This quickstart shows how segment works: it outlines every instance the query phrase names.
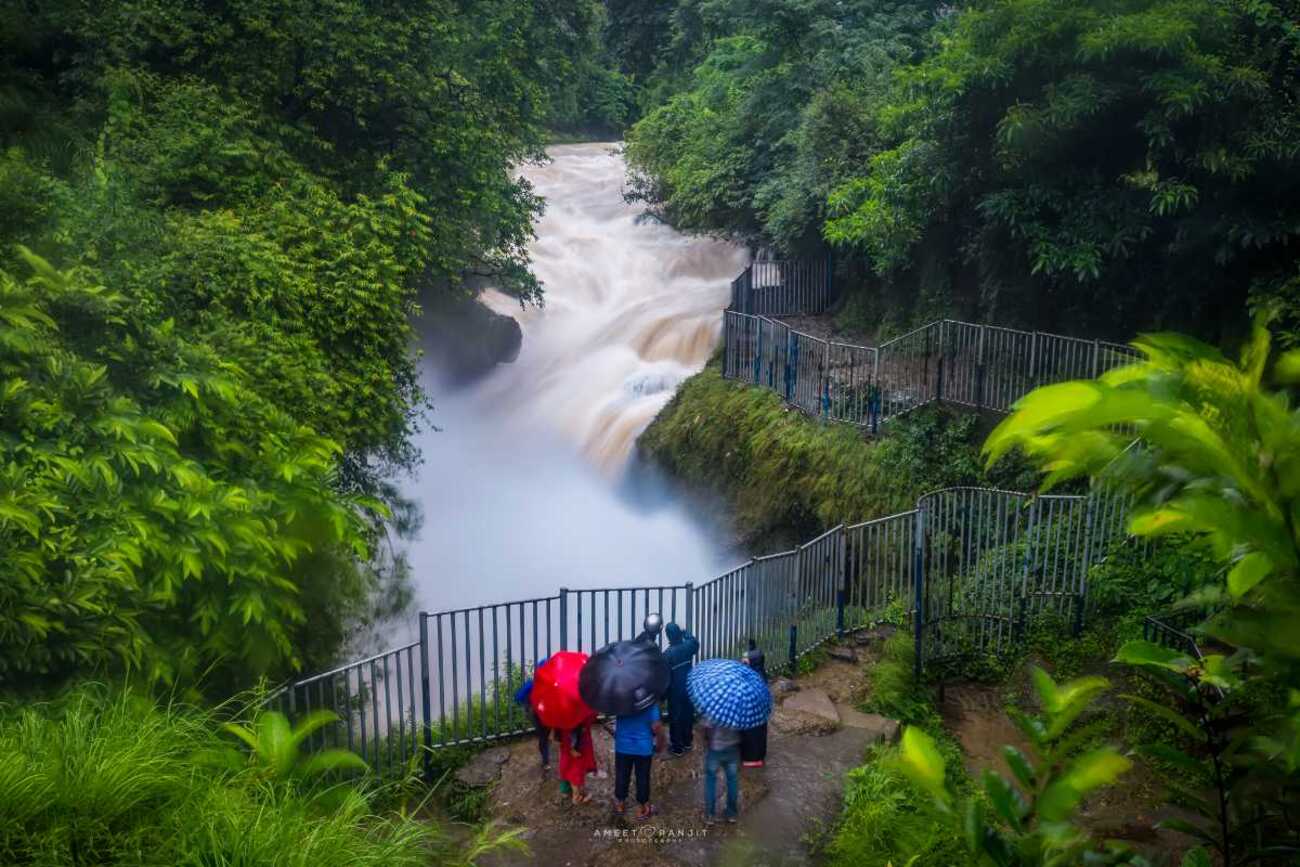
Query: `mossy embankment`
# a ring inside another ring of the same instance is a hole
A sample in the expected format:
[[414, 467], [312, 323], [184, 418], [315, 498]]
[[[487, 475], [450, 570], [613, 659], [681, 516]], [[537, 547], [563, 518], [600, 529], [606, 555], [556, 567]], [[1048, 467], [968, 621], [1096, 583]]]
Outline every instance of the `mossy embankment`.
[[723, 379], [717, 357], [702, 372], [688, 380], [637, 442], [641, 455], [699, 494], [722, 498], [740, 542], [754, 549], [804, 540], [836, 524], [856, 522], [912, 508], [919, 494], [944, 486], [990, 484], [1013, 487], [1032, 483], [1019, 460], [1009, 459], [985, 472], [978, 451], [989, 422], [976, 416], [932, 406], [890, 424], [885, 435], [873, 440], [851, 425], [818, 421], [786, 406], [774, 392]]

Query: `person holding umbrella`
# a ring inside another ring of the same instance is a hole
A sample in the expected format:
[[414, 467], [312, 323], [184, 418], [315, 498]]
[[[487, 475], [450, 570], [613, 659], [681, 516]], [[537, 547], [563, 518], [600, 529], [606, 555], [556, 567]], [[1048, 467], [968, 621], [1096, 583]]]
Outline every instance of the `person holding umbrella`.
[[716, 809], [716, 776], [719, 770], [724, 771], [727, 788], [727, 820], [734, 821], [738, 811], [739, 731], [756, 727], [766, 722], [771, 713], [772, 699], [765, 680], [751, 667], [734, 660], [710, 659], [697, 664], [687, 677], [688, 693], [695, 707], [703, 717], [708, 748], [704, 761], [704, 810], [706, 819], [713, 821]]
[[572, 803], [578, 805], [589, 803], [592, 799], [585, 787], [586, 777], [597, 770], [591, 728], [595, 718], [594, 713], [574, 728], [566, 730], [557, 729], [555, 733], [560, 749], [559, 771], [561, 778], [561, 792], [570, 794]]
[[596, 769], [590, 726], [596, 714], [582, 698], [579, 687], [580, 676], [588, 660], [586, 653], [563, 651], [552, 655], [534, 671], [534, 682], [529, 698], [539, 723], [553, 730], [560, 746], [559, 767], [562, 793], [571, 795], [574, 804], [589, 802], [590, 797], [585, 791], [585, 777]]
[[595, 710], [615, 716], [615, 813], [624, 814], [632, 774], [636, 774], [636, 799], [641, 806], [636, 819], [647, 820], [656, 813], [650, 799], [650, 778], [652, 757], [662, 746], [662, 727], [659, 721], [658, 702], [670, 684], [670, 670], [656, 643], [638, 639], [611, 643], [595, 652], [580, 673], [578, 688], [582, 700]]
[[[766, 721], [763, 724], [740, 732], [740, 754], [743, 767], [755, 768], [764, 767], [767, 748], [768, 731]], [[766, 681], [765, 656], [762, 650], [758, 648], [754, 639], [750, 638], [748, 642], [748, 648], [741, 661], [755, 671]]]
[[670, 740], [669, 757], [674, 758], [682, 756], [693, 748], [693, 732], [695, 711], [687, 691], [687, 678], [692, 667], [692, 661], [699, 648], [699, 641], [687, 631], [682, 630], [675, 622], [670, 622], [665, 630], [670, 645], [662, 652], [671, 672], [668, 696], [669, 730]]

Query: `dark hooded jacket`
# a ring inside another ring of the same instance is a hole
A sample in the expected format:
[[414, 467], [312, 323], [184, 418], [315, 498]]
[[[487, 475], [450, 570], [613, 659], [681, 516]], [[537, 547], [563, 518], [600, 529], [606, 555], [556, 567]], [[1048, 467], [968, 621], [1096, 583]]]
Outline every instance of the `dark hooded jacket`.
[[693, 658], [699, 649], [699, 641], [691, 633], [682, 630], [676, 624], [670, 623], [667, 627], [666, 632], [669, 642], [663, 653], [665, 659], [668, 663], [671, 675], [668, 697], [671, 703], [689, 702], [686, 683], [691, 668]]

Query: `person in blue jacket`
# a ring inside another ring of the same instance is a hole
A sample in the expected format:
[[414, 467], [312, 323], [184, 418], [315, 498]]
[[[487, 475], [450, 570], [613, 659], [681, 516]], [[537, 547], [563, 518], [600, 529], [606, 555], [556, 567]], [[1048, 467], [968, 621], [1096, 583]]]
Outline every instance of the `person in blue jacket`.
[[699, 641], [688, 632], [683, 630], [675, 623], [670, 622], [666, 627], [665, 632], [669, 643], [663, 654], [670, 668], [671, 678], [668, 693], [669, 737], [670, 742], [669, 757], [679, 757], [693, 749], [693, 731], [695, 712], [687, 690], [687, 677], [693, 665], [693, 658], [699, 649]]
[[[514, 698], [515, 702], [522, 706], [529, 719], [534, 723], [542, 771], [550, 770], [549, 740], [551, 735], [551, 730], [540, 723], [531, 702], [531, 694], [534, 683], [533, 678], [526, 679], [515, 693]], [[544, 657], [536, 662], [534, 670], [546, 662], [549, 657]]]

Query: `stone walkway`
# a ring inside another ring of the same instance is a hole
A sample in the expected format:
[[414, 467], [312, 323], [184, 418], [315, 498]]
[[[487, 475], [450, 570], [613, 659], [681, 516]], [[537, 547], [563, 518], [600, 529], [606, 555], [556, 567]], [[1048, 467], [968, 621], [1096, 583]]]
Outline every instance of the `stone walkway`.
[[506, 855], [483, 861], [493, 865], [538, 864], [572, 867], [618, 863], [621, 867], [739, 863], [775, 867], [810, 863], [810, 839], [833, 824], [839, 812], [846, 772], [860, 764], [869, 744], [898, 737], [898, 723], [876, 715], [860, 713], [852, 706], [865, 684], [861, 663], [831, 659], [790, 689], [790, 681], [773, 684], [778, 706], [771, 722], [767, 767], [741, 771], [741, 817], [738, 824], [706, 826], [702, 813], [701, 753], [654, 762], [652, 800], [661, 813], [647, 824], [612, 815], [612, 736], [600, 725], [593, 731], [598, 763], [609, 774], [588, 783], [593, 803], [575, 808], [559, 795], [555, 773], [542, 774], [534, 741], [526, 740], [486, 752], [464, 771], [466, 781], [492, 782], [491, 812], [498, 821], [527, 828], [528, 856]]

